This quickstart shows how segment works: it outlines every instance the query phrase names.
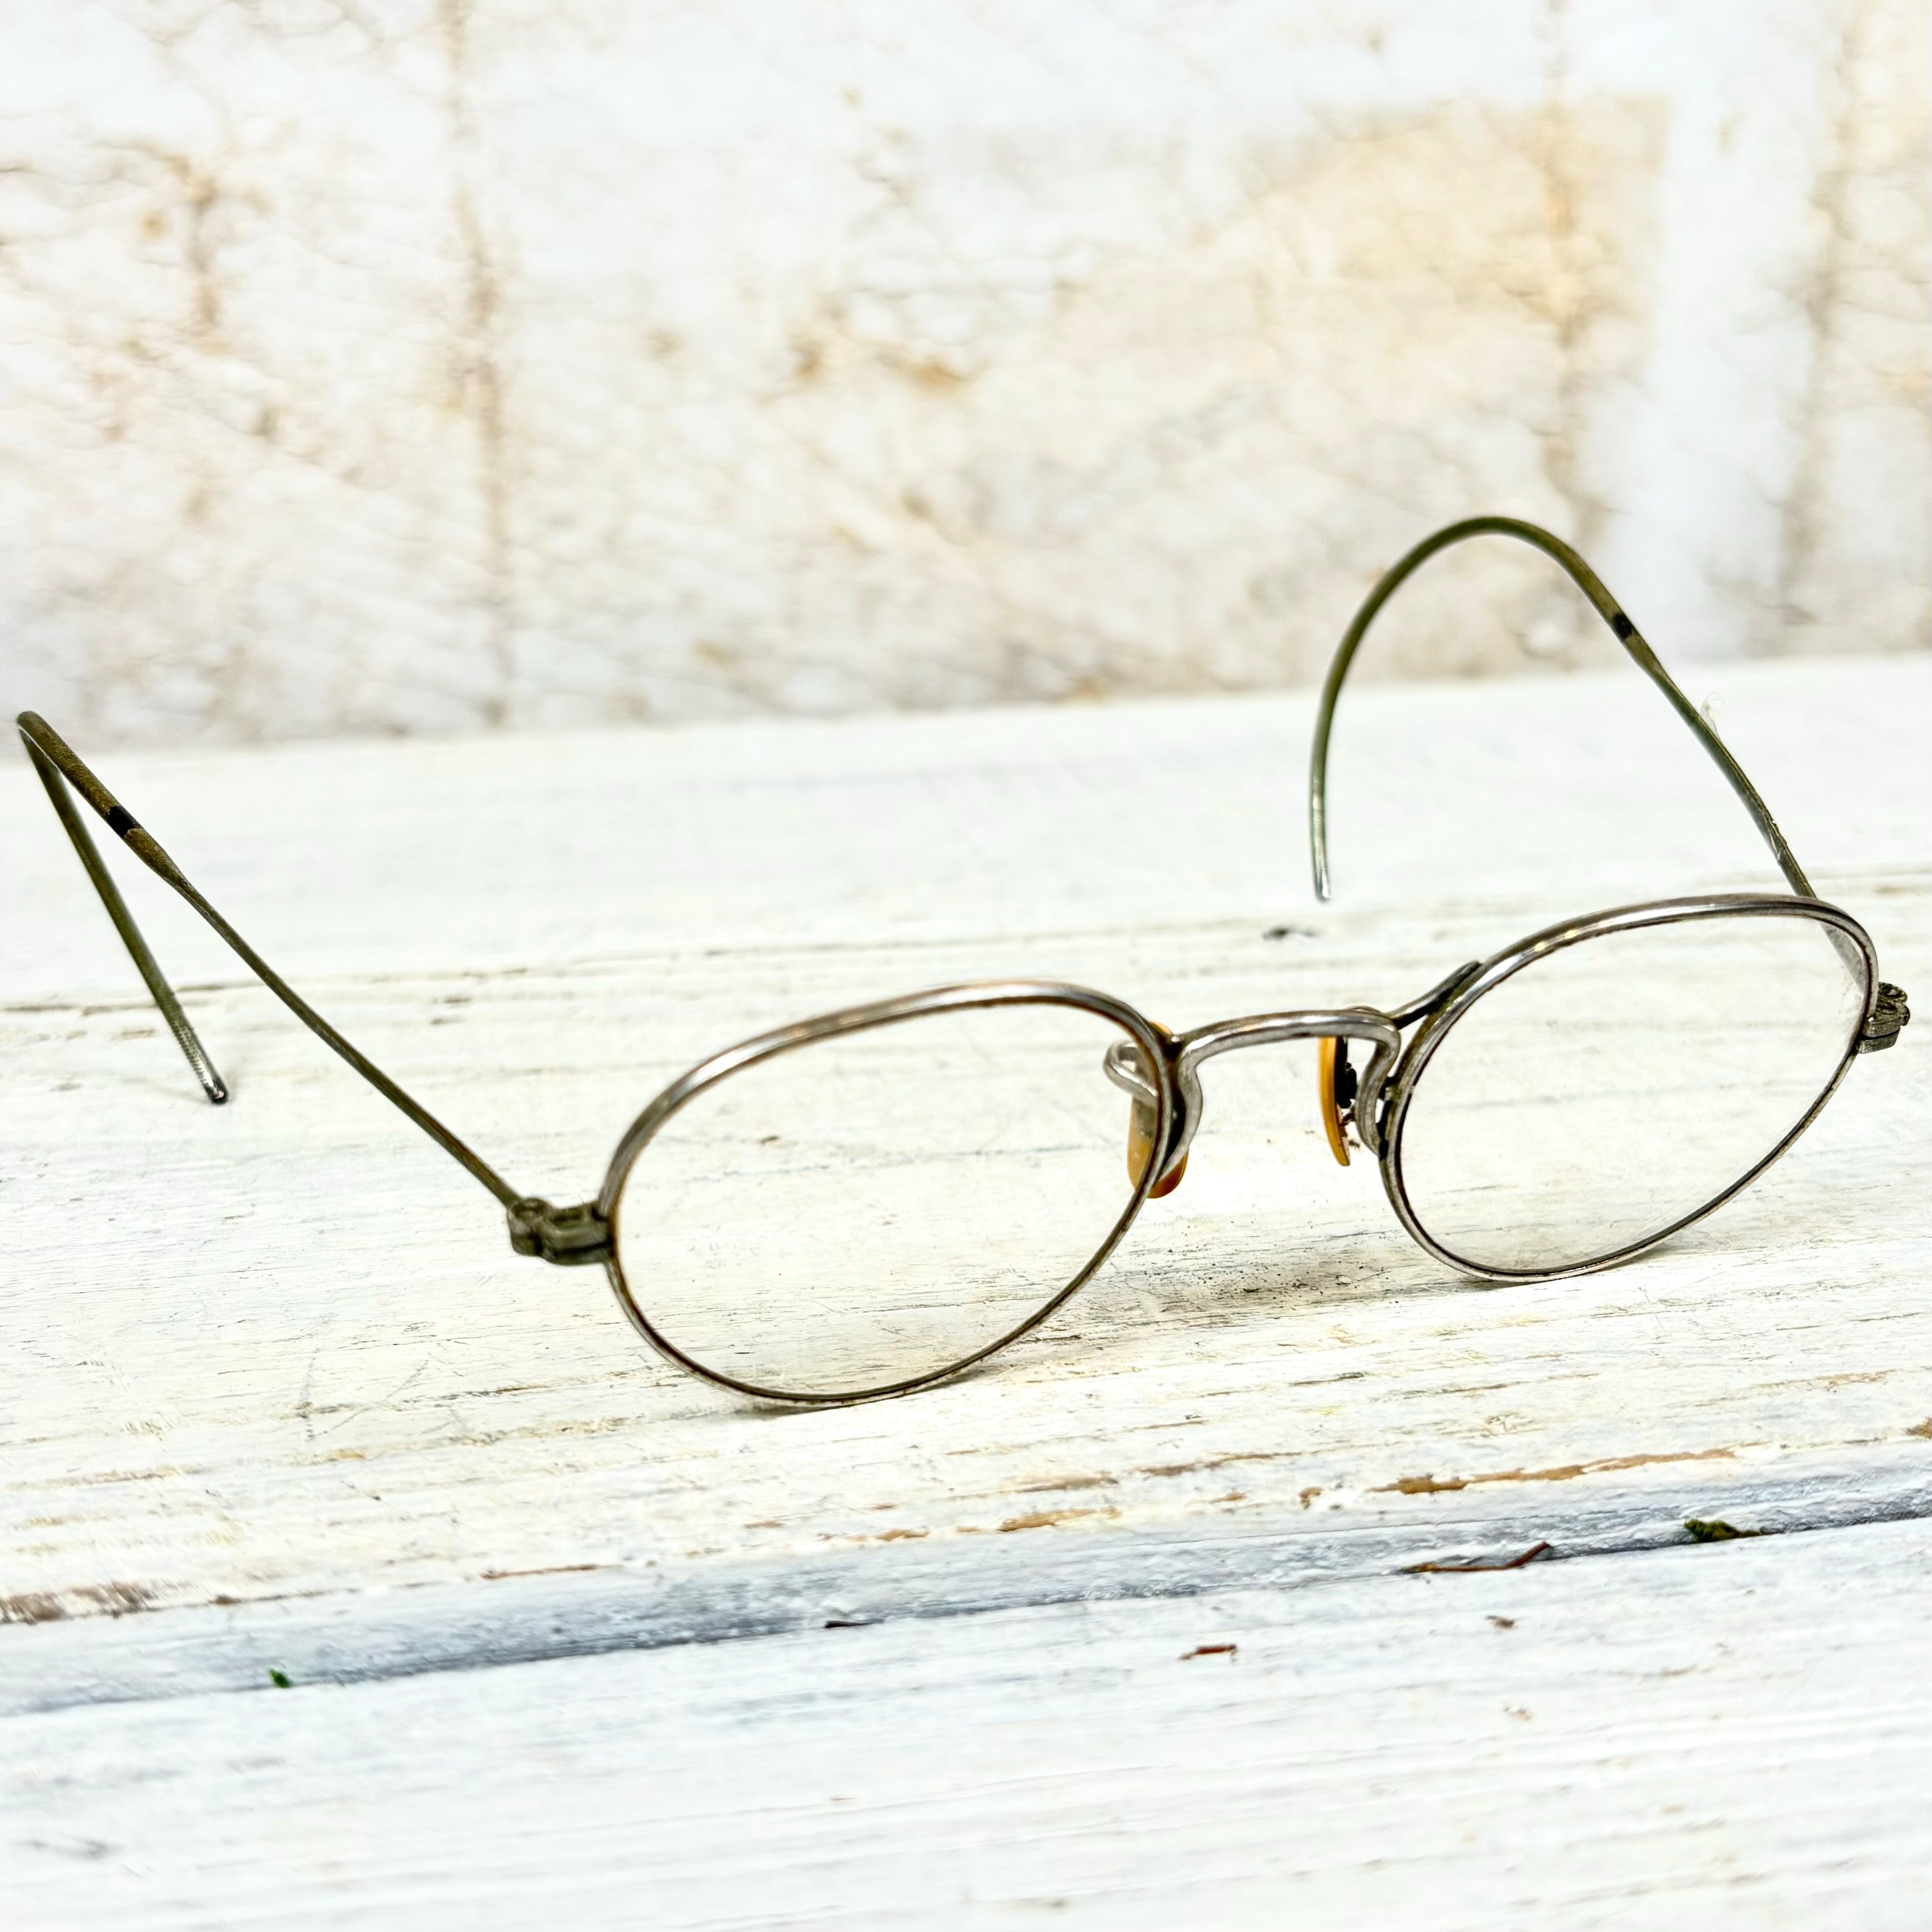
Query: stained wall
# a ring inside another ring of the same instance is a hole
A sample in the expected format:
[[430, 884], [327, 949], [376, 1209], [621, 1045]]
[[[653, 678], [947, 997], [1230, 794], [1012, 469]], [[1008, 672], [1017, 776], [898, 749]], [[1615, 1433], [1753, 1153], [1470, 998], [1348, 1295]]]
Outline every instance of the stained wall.
[[[0, 0], [0, 690], [100, 743], [420, 731], [1285, 686], [1310, 680], [1375, 572], [1435, 524], [1479, 510], [1532, 517], [1581, 544], [1668, 657], [1916, 650], [1932, 644], [1930, 8], [1925, 0]], [[1364, 662], [1366, 674], [1453, 675], [1593, 661], [1611, 649], [1536, 560], [1493, 548], [1438, 568]]]

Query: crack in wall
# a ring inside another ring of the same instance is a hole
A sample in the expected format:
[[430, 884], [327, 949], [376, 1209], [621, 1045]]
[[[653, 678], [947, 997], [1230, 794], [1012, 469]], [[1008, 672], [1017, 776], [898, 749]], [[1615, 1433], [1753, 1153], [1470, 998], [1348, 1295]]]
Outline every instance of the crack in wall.
[[510, 468], [506, 448], [505, 394], [501, 336], [504, 295], [502, 278], [479, 210], [476, 184], [479, 152], [472, 97], [471, 0], [439, 0], [438, 22], [447, 68], [446, 109], [452, 150], [452, 212], [460, 247], [465, 285], [464, 339], [459, 369], [459, 394], [475, 419], [478, 488], [482, 515], [485, 647], [495, 685], [478, 706], [484, 723], [495, 729], [508, 724], [514, 705], [517, 674], [514, 577], [512, 541]]
[[1583, 431], [1584, 395], [1588, 380], [1580, 350], [1595, 307], [1579, 260], [1578, 187], [1571, 151], [1576, 133], [1568, 100], [1568, 0], [1545, 0], [1538, 28], [1546, 47], [1545, 98], [1537, 132], [1538, 162], [1543, 178], [1544, 215], [1551, 247], [1550, 275], [1544, 299], [1555, 334], [1557, 360], [1553, 418], [1541, 435], [1545, 470], [1570, 511], [1570, 542], [1587, 550], [1603, 506], [1586, 498], [1580, 484], [1580, 448]]
[[1820, 613], [1806, 596], [1806, 586], [1823, 540], [1828, 392], [1842, 328], [1855, 124], [1861, 104], [1858, 73], [1872, 9], [1870, 0], [1852, 0], [1832, 64], [1832, 110], [1828, 147], [1817, 172], [1811, 199], [1821, 232], [1816, 260], [1804, 286], [1802, 308], [1808, 328], [1808, 364], [1798, 400], [1791, 482], [1780, 508], [1774, 605], [1780, 622], [1769, 650], [1782, 654], [1792, 649], [1794, 628], [1817, 621]]
[[[1675, 50], [1642, 74], [1571, 0], [1544, 0], [1505, 28], [1442, 25], [1420, 0], [1400, 0], [1373, 24], [1285, 9], [1243, 50], [1232, 5], [1111, 27], [1150, 92], [1132, 114], [1071, 50], [1103, 0], [1053, 0], [985, 54], [784, 12], [701, 46], [649, 9], [506, 10], [483, 0], [410, 0], [372, 25], [332, 0], [106, 11], [133, 85], [104, 90], [28, 0], [0, 0], [0, 16], [51, 76], [46, 112], [0, 122], [0, 335], [20, 346], [0, 408], [0, 475], [9, 495], [0, 680], [105, 742], [422, 731], [1272, 688], [1316, 676], [1362, 589], [1429, 525], [1484, 507], [1546, 520], [1588, 548], [1615, 532], [1618, 574], [1673, 636], [1757, 638], [1774, 593], [1804, 648], [1910, 649], [1926, 637], [1924, 556], [1924, 246], [1906, 0], [1838, 0], [1756, 32], [1666, 1], [1641, 28]], [[1465, 676], [1590, 662], [1598, 640], [1564, 590], [1472, 551], [1384, 633], [1369, 674]], [[1832, 59], [1844, 70], [1810, 308], [1796, 284], [1825, 121], [1767, 106], [1783, 90], [1814, 105]]]

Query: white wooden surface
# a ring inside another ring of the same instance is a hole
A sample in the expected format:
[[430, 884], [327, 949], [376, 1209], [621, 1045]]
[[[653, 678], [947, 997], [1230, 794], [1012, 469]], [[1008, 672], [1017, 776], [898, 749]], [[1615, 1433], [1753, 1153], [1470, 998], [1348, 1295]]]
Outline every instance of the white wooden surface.
[[[554, 1893], [634, 1777], [592, 1712], [694, 1672], [680, 1761], [716, 1767], [718, 1841], [766, 1848], [689, 1893], [692, 1923], [914, 1916], [905, 1874], [941, 1876], [938, 1898], [1043, 1897], [1063, 1882], [1097, 1923], [1174, 1923], [1176, 1839], [1094, 1810], [1070, 1864], [976, 1846], [1026, 1839], [966, 1780], [894, 1812], [906, 1866], [830, 1864], [758, 1817], [796, 1700], [843, 1655], [901, 1658], [836, 1720], [850, 1740], [883, 1738], [910, 1703], [928, 1749], [964, 1720], [949, 1689], [1005, 1639], [1028, 1653], [1000, 1695], [1062, 1713], [1066, 1738], [1166, 1735], [1159, 1698], [1064, 1666], [1082, 1616], [1115, 1618], [1126, 1641], [1205, 1628], [1187, 1601], [1073, 1608], [1241, 1588], [1298, 1684], [1329, 1682], [1317, 1604], [1343, 1623], [1447, 1600], [1391, 1573], [1548, 1541], [1568, 1558], [1458, 1587], [1574, 1592], [1539, 1684], [1568, 1712], [1565, 1791], [1545, 1864], [1510, 1850], [1520, 1786], [1539, 1774], [1511, 1720], [1491, 1740], [1508, 1777], [1462, 1785], [1414, 1896], [1470, 1900], [1467, 1922], [1614, 1922], [1623, 1894], [1576, 1891], [1564, 1847], [1623, 1843], [1672, 1922], [1888, 1923], [1858, 1905], [1870, 1870], [1927, 1875], [1923, 1830], [1888, 1801], [1792, 1849], [1780, 1809], [1862, 1739], [1886, 1753], [1922, 1748], [1910, 1717], [1862, 1730], [1861, 1700], [1923, 1668], [1910, 1563], [1918, 1532], [1843, 1527], [1932, 1513], [1932, 1192], [1922, 1027], [1862, 1064], [1799, 1148], [1733, 1208], [1667, 1252], [1558, 1288], [1491, 1291], [1444, 1276], [1394, 1230], [1370, 1169], [1328, 1165], [1306, 1102], [1309, 1067], [1292, 1053], [1219, 1062], [1188, 1182], [1063, 1317], [1011, 1359], [903, 1403], [774, 1415], [733, 1403], [641, 1354], [593, 1272], [519, 1262], [489, 1202], [141, 891], [163, 958], [197, 988], [192, 1004], [237, 1097], [218, 1113], [194, 1098], [26, 772], [7, 772], [0, 844], [14, 915], [2, 932], [6, 1292], [0, 1706], [14, 1714], [26, 1808], [4, 1881], [48, 1923], [82, 1917], [123, 1880], [115, 1910], [142, 1923], [376, 1923], [412, 1886], [457, 1922]], [[741, 1032], [840, 1002], [981, 972], [1052, 973], [1105, 985], [1175, 1026], [1273, 1006], [1394, 998], [1562, 913], [1712, 884], [1755, 884], [1768, 866], [1715, 775], [1630, 679], [1366, 692], [1344, 718], [1337, 800], [1338, 902], [1317, 910], [1304, 884], [1297, 795], [1309, 706], [1303, 700], [1194, 704], [458, 745], [340, 747], [108, 762], [110, 782], [262, 948], [327, 1012], [531, 1188], [574, 1198], [592, 1187], [610, 1144], [662, 1078]], [[1777, 666], [1704, 677], [1706, 696], [1822, 888], [1867, 920], [1891, 977], [1930, 986], [1931, 665]], [[1750, 1742], [1785, 1699], [1732, 1603], [1684, 1585], [1688, 1624], [1742, 1658], [1700, 1789], [1724, 1829], [1622, 1837], [1682, 1766], [1622, 1782], [1635, 1717], [1592, 1633], [1649, 1625], [1652, 1594], [1721, 1561], [1790, 1578], [1793, 1615], [1835, 1656], [1851, 1701], [1820, 1726]], [[1366, 1797], [1328, 1877], [1295, 1857], [1209, 1862], [1231, 1921], [1408, 1896], [1371, 1844], [1424, 1772], [1299, 1705], [1275, 1763], [1317, 1788], [1343, 1774]], [[322, 1742], [302, 1745], [263, 1798], [318, 1862], [263, 1862], [223, 1837], [262, 1724], [310, 1710], [316, 1739], [391, 1732], [340, 1798]], [[578, 1751], [536, 1738], [520, 1801], [475, 1833], [500, 1847], [500, 1872], [480, 1879], [433, 1808], [485, 1779], [492, 1738], [546, 1708]], [[82, 1771], [130, 1752], [154, 1767], [160, 1861], [89, 1823]], [[1407, 1711], [1401, 1658], [1460, 1670], [1435, 1618], [1352, 1652], [1381, 1708]], [[636, 1838], [582, 1880], [594, 1919], [702, 1833]], [[1718, 1550], [1634, 1554], [1721, 1516], [1742, 1527], [1832, 1531]], [[1072, 1744], [1036, 1772], [993, 1753], [1049, 1808], [1082, 1803]], [[1177, 1820], [1217, 1804], [1207, 1760], [1177, 1756], [1161, 1790]], [[302, 1684], [430, 1674], [278, 1702], [206, 1694], [262, 1686], [272, 1666]], [[719, 1702], [706, 1670], [770, 1672], [771, 1708]], [[752, 1636], [672, 1658], [580, 1654]], [[1738, 1863], [1754, 1818], [1778, 1841]]]
[[1921, 1932], [1928, 1901], [1926, 1793], [1932, 1782], [1932, 1649], [1923, 1629], [1932, 1529], [1922, 1522], [1549, 1565], [1503, 1575], [1369, 1578], [1300, 1592], [1082, 1604], [276, 1693], [68, 1711], [9, 1721], [3, 1760], [10, 1924], [41, 1932], [96, 1925], [412, 1928], [430, 1932], [551, 1924], [676, 1928], [972, 1927], [1445, 1928], [1803, 1928], [1804, 1932]]

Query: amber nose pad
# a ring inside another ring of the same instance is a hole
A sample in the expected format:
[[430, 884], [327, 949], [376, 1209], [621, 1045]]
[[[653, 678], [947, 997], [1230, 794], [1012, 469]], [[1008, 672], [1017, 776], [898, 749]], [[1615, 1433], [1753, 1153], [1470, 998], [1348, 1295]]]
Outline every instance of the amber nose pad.
[[[1144, 1067], [1141, 1049], [1130, 1042], [1120, 1042], [1108, 1049], [1102, 1066], [1108, 1080], [1129, 1096], [1131, 1103], [1127, 1148], [1127, 1169], [1131, 1184], [1138, 1189], [1151, 1162], [1159, 1156], [1155, 1139], [1160, 1124], [1157, 1092]], [[1149, 1191], [1150, 1198], [1171, 1194], [1182, 1180], [1187, 1161], [1184, 1154], [1168, 1173], [1159, 1177]]]
[[1358, 1092], [1358, 1076], [1348, 1062], [1346, 1041], [1332, 1036], [1323, 1036], [1318, 1043], [1318, 1112], [1328, 1144], [1336, 1162], [1345, 1167], [1350, 1164], [1350, 1156], [1343, 1127]]
[[[1156, 1152], [1154, 1138], [1159, 1120], [1154, 1108], [1137, 1098], [1132, 1105], [1128, 1138], [1127, 1167], [1131, 1183], [1137, 1188]], [[1159, 1198], [1170, 1194], [1179, 1186], [1186, 1169], [1187, 1157], [1184, 1154], [1170, 1172], [1157, 1180], [1149, 1192], [1149, 1198]]]

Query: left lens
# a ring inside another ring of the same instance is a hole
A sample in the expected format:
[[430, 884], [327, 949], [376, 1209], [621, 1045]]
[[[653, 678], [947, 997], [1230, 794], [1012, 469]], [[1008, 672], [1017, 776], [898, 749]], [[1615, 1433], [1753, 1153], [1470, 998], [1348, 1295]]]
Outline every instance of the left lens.
[[615, 1203], [614, 1237], [623, 1294], [647, 1333], [696, 1367], [748, 1390], [801, 1400], [849, 1400], [934, 1376], [1011, 1336], [1082, 1276], [1124, 1226], [1137, 1194], [1125, 1154], [1135, 1102], [1106, 1076], [1108, 1048], [1135, 1036], [1114, 1018], [1064, 1000], [1027, 999], [869, 1022], [764, 1054], [700, 1088], [656, 1126], [633, 1160]]
[[1797, 908], [1704, 913], [1612, 930], [1532, 956], [1418, 1046], [1426, 1055], [1389, 1122], [1390, 1192], [1414, 1231], [1448, 1258], [1478, 1274], [1535, 1276], [1593, 1266], [1643, 1246], [1700, 1215], [1782, 1150], [1832, 1087], [1855, 1049], [1870, 987], [1868, 956], [1849, 932]]

